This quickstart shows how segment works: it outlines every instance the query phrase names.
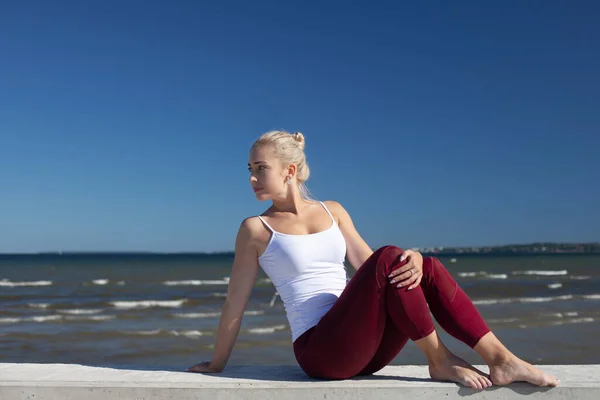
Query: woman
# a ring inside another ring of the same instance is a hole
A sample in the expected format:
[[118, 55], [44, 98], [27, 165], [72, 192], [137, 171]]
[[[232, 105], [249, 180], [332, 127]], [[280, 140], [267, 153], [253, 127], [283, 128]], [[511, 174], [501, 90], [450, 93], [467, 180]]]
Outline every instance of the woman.
[[[212, 360], [194, 365], [187, 371], [209, 373], [222, 371], [226, 365], [239, 331], [242, 318], [260, 266], [272, 280], [284, 304], [291, 330], [295, 357], [306, 375], [321, 379], [346, 379], [354, 376], [372, 374], [390, 363], [411, 338], [427, 357], [431, 377], [436, 380], [452, 381], [477, 389], [519, 381], [526, 381], [539, 386], [557, 386], [558, 380], [516, 357], [494, 336], [468, 297], [438, 260], [413, 251], [405, 251], [393, 246], [385, 246], [373, 252], [357, 232], [348, 213], [338, 202], [318, 202], [310, 200], [304, 183], [310, 175], [304, 152], [305, 141], [302, 134], [273, 131], [262, 135], [252, 146], [248, 165], [251, 185], [258, 200], [272, 200], [272, 205], [261, 216], [248, 218], [242, 222], [236, 239], [235, 254], [226, 302], [223, 307]], [[443, 344], [435, 331], [431, 313], [446, 331], [475, 350], [489, 366], [490, 374], [486, 375], [452, 353]], [[348, 284], [343, 263], [346, 258], [357, 271]]]

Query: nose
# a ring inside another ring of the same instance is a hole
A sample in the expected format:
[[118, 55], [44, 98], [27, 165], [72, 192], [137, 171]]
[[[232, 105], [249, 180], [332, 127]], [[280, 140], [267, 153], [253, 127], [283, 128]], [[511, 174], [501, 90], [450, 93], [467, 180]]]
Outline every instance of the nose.
[[253, 175], [251, 175], [249, 179], [250, 179], [250, 182], [251, 184], [257, 182], [257, 180], [255, 176]]

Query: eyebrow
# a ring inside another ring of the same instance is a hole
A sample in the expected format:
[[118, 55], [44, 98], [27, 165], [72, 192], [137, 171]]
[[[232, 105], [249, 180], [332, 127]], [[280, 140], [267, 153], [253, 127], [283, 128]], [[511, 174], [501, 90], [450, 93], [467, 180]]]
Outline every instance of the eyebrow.
[[[266, 162], [264, 161], [257, 161], [253, 163], [254, 165], [262, 163], [266, 164]], [[250, 166], [250, 163], [248, 163], [248, 166]]]

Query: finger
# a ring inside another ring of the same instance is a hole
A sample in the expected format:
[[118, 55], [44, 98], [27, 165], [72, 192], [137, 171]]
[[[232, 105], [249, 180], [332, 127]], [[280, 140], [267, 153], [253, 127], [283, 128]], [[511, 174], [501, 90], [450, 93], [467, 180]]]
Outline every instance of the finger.
[[403, 273], [404, 273], [409, 270], [415, 268], [414, 262], [410, 259], [406, 264], [392, 271], [388, 276], [388, 278], [392, 278]]
[[399, 287], [405, 287], [409, 288], [415, 283], [418, 278], [418, 276], [419, 275], [415, 274], [404, 282], [401, 282]]
[[414, 272], [414, 268], [413, 270], [406, 271], [406, 272], [397, 276], [389, 282], [392, 284], [401, 283], [401, 286], [407, 286], [408, 282], [405, 281], [409, 279], [410, 279], [416, 275], [418, 275]]
[[409, 286], [407, 290], [411, 290], [415, 288], [420, 284], [422, 277], [422, 276], [420, 273], [414, 280], [414, 281], [407, 285], [409, 285]]
[[412, 253], [412, 251], [410, 250], [406, 250], [402, 252], [399, 261], [401, 262], [408, 258]]

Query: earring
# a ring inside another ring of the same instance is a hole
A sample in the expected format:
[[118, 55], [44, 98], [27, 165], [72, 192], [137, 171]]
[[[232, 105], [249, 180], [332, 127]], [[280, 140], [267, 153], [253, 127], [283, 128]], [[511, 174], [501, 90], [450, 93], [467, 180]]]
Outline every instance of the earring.
[[291, 184], [291, 180], [289, 176], [287, 179], [287, 184], [290, 185]]

